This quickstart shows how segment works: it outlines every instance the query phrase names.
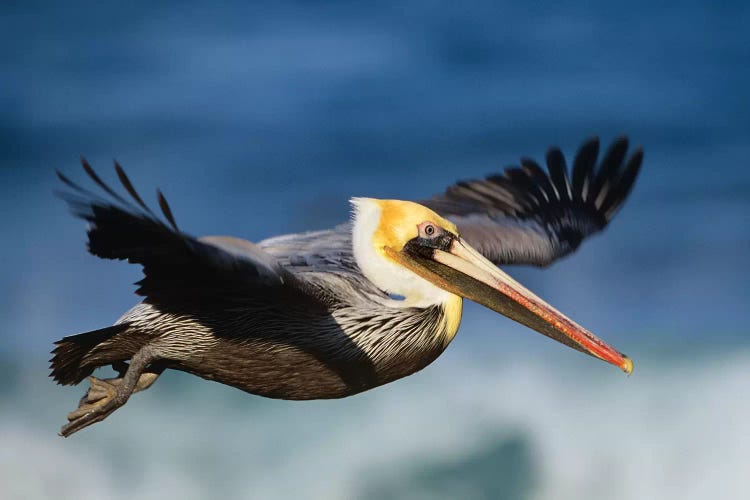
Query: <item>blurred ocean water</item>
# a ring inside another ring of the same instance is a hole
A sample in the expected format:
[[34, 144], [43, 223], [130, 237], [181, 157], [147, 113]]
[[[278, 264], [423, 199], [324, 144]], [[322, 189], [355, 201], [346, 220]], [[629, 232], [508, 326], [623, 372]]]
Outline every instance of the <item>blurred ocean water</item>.
[[304, 403], [260, 400], [219, 385], [171, 373], [150, 390], [138, 395], [101, 425], [67, 440], [54, 436], [54, 429], [74, 399], [73, 391], [54, 390], [40, 378], [27, 375], [4, 400], [5, 409], [0, 417], [0, 480], [7, 498], [301, 498], [483, 498], [622, 499], [647, 498], [744, 498], [749, 491], [746, 472], [750, 433], [746, 387], [750, 349], [693, 357], [689, 359], [649, 359], [631, 379], [604, 376], [599, 365], [576, 359], [554, 362], [550, 351], [544, 360], [530, 352], [514, 358], [499, 354], [490, 362], [477, 363], [474, 356], [450, 356], [417, 376], [346, 400]]
[[[745, 2], [657, 4], [650, 2], [592, 6], [580, 1], [529, 6], [524, 2], [441, 3], [394, 2], [372, 7], [347, 3], [228, 3], [211, 9], [194, 2], [170, 4], [100, 2], [95, 5], [19, 3], [0, 6], [0, 208], [3, 212], [0, 287], [0, 498], [123, 498], [127, 497], [328, 498], [750, 498], [749, 368], [750, 142], [750, 8]], [[304, 403], [270, 401], [181, 374], [169, 374], [103, 423], [64, 441], [55, 432], [84, 389], [55, 387], [47, 377], [46, 361], [54, 339], [108, 325], [135, 302], [130, 284], [140, 278], [137, 267], [98, 260], [84, 253], [84, 228], [53, 195], [55, 167], [77, 178], [80, 153], [105, 173], [116, 156], [144, 195], [162, 187], [182, 227], [194, 234], [232, 234], [256, 241], [275, 234], [328, 227], [347, 218], [350, 195], [418, 199], [437, 193], [456, 180], [494, 173], [524, 155], [542, 159], [547, 145], [558, 144], [570, 156], [585, 137], [599, 133], [605, 142], [624, 132], [646, 150], [645, 167], [630, 199], [605, 234], [585, 243], [576, 254], [548, 269], [508, 269], [518, 280], [635, 359], [632, 378], [553, 343], [477, 306], [467, 305], [461, 330], [446, 354], [421, 374], [348, 400]]]

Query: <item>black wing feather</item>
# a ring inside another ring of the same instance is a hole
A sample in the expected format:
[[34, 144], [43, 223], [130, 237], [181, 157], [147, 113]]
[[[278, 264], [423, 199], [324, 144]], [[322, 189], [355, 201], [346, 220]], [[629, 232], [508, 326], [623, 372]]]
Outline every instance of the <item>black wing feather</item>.
[[[114, 161], [114, 167], [117, 175], [120, 181], [123, 186], [134, 200], [138, 203], [138, 205], [150, 215], [156, 217], [154, 213], [151, 210], [144, 202], [140, 196], [135, 189], [130, 180], [122, 168], [117, 161]], [[93, 173], [93, 169], [91, 172]]]
[[531, 208], [538, 207], [543, 203], [544, 199], [541, 187], [528, 175], [526, 171], [521, 168], [514, 167], [506, 170], [505, 175], [516, 188], [524, 190], [527, 194], [527, 198]]
[[521, 159], [521, 168], [513, 167], [506, 169], [502, 175], [492, 175], [483, 180], [465, 181], [448, 188], [444, 194], [422, 202], [456, 223], [463, 238], [496, 264], [530, 264], [543, 266], [575, 250], [586, 237], [604, 229], [627, 197], [638, 175], [644, 152], [639, 148], [625, 161], [629, 141], [624, 136], [616, 139], [608, 149], [598, 167], [599, 140], [595, 137], [584, 142], [577, 152], [570, 175], [563, 155], [558, 148], [550, 148], [546, 154], [547, 172], [536, 162], [528, 158]]
[[297, 282], [294, 277], [277, 264], [275, 259], [247, 241], [243, 252], [231, 251], [206, 241], [200, 240], [180, 231], [169, 206], [161, 191], [157, 191], [157, 198], [167, 223], [158, 218], [138, 194], [120, 166], [116, 163], [115, 170], [122, 185], [135, 203], [123, 197], [103, 181], [86, 161], [82, 161], [85, 172], [110, 198], [103, 197], [80, 186], [58, 171], [58, 178], [73, 191], [59, 193], [75, 215], [89, 222], [88, 232], [88, 248], [91, 254], [104, 258], [122, 260], [143, 265], [144, 277], [138, 284], [137, 294], [144, 296], [144, 301], [166, 310], [183, 311], [215, 310], [247, 302], [259, 296], [259, 289], [265, 297], [276, 292], [288, 294]]
[[82, 156], [80, 159], [81, 164], [84, 170], [91, 179], [102, 189], [116, 200], [124, 205], [128, 207], [132, 207], [132, 205], [112, 189], [104, 182], [101, 179], [96, 173], [86, 159]]
[[610, 187], [610, 181], [622, 164], [628, 149], [628, 138], [623, 136], [616, 139], [610, 146], [601, 161], [599, 169], [593, 181], [591, 191], [597, 194], [595, 202], [600, 207], [602, 201], [608, 192]]
[[553, 147], [548, 150], [546, 157], [547, 166], [552, 183], [555, 187], [557, 193], [557, 197], [562, 203], [571, 200], [572, 189], [570, 183], [566, 162], [564, 156], [559, 148]]
[[572, 191], [574, 195], [579, 197], [580, 201], [586, 201], [588, 197], [589, 186], [591, 185], [592, 175], [596, 162], [599, 151], [599, 142], [598, 138], [591, 138], [581, 146], [575, 158], [573, 168], [573, 182]]
[[158, 202], [163, 213], [165, 217], [169, 222], [175, 231], [179, 231], [177, 224], [173, 215], [170, 207], [166, 199], [161, 191], [157, 188], [157, 194]]
[[602, 204], [600, 210], [604, 213], [607, 220], [611, 220], [614, 215], [624, 202], [631, 190], [640, 171], [643, 159], [643, 150], [639, 147], [631, 156], [627, 161], [625, 167], [617, 181], [609, 191]]
[[557, 194], [550, 178], [534, 160], [529, 158], [521, 158], [521, 165], [525, 173], [531, 178], [534, 185], [537, 186], [543, 195], [545, 203], [555, 203], [557, 199]]

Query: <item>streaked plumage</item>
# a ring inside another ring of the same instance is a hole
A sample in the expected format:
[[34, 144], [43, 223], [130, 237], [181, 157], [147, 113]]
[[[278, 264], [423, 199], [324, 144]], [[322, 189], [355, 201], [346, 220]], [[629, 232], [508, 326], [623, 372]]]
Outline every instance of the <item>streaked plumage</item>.
[[629, 372], [630, 361], [557, 312], [481, 258], [472, 247], [496, 264], [546, 264], [576, 249], [583, 238], [604, 228], [627, 196], [643, 159], [639, 148], [626, 162], [627, 139], [617, 139], [596, 169], [597, 140], [586, 142], [576, 157], [570, 179], [560, 150], [551, 149], [547, 156], [549, 175], [531, 160], [522, 159], [522, 167], [479, 181], [460, 182], [441, 195], [419, 203], [353, 198], [354, 220], [333, 229], [274, 237], [255, 244], [232, 236], [195, 238], [180, 230], [162, 193], [157, 196], [163, 220], [145, 204], [120, 166], [114, 168], [130, 200], [114, 191], [82, 160], [85, 171], [103, 193], [95, 194], [57, 173], [70, 190], [62, 194], [75, 214], [88, 222], [89, 251], [96, 256], [142, 264], [144, 275], [136, 292], [144, 299], [113, 326], [59, 340], [52, 361], [52, 376], [61, 384], [78, 384], [100, 366], [112, 365], [121, 372], [117, 378], [104, 381], [91, 377], [92, 387], [61, 431], [66, 436], [102, 419], [124, 403], [132, 392], [146, 388], [167, 368], [185, 371], [263, 396], [287, 399], [340, 398], [381, 385], [423, 369], [445, 350], [459, 327], [463, 296], [475, 300], [576, 349], [612, 362]]

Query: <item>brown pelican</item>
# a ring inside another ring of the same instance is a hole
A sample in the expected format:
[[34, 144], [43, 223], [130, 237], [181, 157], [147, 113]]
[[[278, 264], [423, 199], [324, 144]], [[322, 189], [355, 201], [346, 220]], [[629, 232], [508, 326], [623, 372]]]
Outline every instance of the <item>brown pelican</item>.
[[[544, 266], [576, 249], [584, 238], [603, 229], [624, 202], [638, 174], [643, 157], [640, 147], [626, 159], [628, 140], [623, 136], [612, 144], [597, 167], [598, 139], [585, 141], [575, 158], [571, 176], [559, 148], [547, 151], [547, 173], [535, 161], [523, 158], [520, 167], [506, 169], [503, 174], [453, 185], [443, 194], [421, 202], [352, 198], [352, 221], [333, 229], [281, 236], [254, 243], [234, 237], [193, 237], [179, 229], [164, 196], [156, 190], [163, 219], [145, 204], [118, 163], [114, 166], [127, 197], [111, 189], [82, 158], [83, 169], [102, 192], [98, 195], [57, 174], [69, 189], [63, 194], [74, 214], [88, 222], [88, 250], [95, 256], [141, 264], [144, 274], [136, 293], [144, 298], [112, 326], [59, 339], [51, 363], [52, 376], [59, 384], [74, 385], [89, 377], [91, 386], [60, 432], [64, 437], [103, 419], [125, 403], [132, 393], [148, 388], [166, 368], [180, 370], [266, 397], [296, 400], [347, 397], [417, 372], [435, 360], [453, 339], [461, 321], [463, 298], [468, 298], [575, 349], [615, 365], [630, 374], [632, 361], [562, 314], [495, 266], [505, 264], [527, 264]], [[111, 365], [120, 375], [104, 380], [90, 376], [96, 368]]]

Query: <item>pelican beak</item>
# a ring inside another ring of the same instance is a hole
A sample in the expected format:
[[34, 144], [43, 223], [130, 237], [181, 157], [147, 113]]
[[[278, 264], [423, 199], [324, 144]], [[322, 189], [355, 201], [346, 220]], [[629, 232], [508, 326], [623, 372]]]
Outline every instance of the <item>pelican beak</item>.
[[407, 247], [398, 253], [403, 264], [427, 280], [448, 291], [481, 304], [572, 348], [603, 360], [618, 367], [628, 374], [632, 372], [633, 364], [630, 358], [616, 350], [548, 304], [501, 270], [460, 238], [456, 237], [444, 248], [422, 248], [416, 251]]

